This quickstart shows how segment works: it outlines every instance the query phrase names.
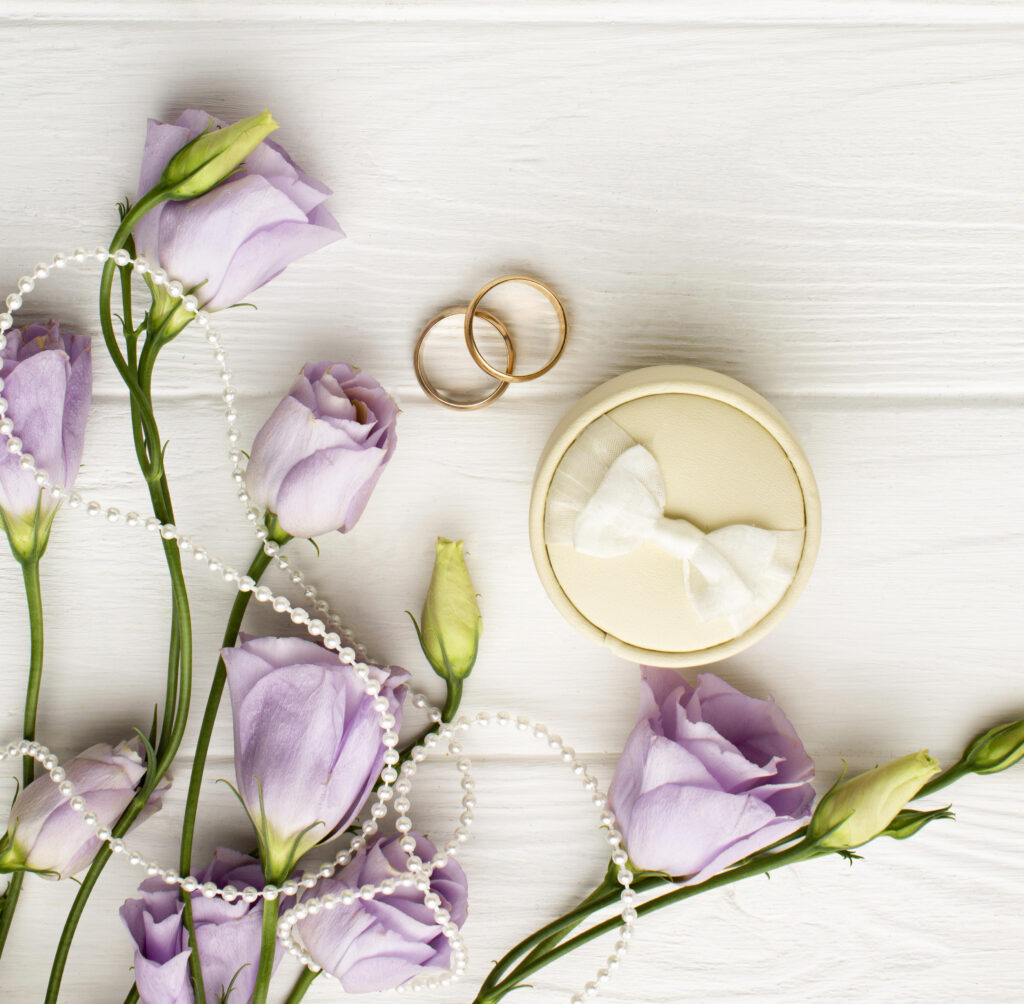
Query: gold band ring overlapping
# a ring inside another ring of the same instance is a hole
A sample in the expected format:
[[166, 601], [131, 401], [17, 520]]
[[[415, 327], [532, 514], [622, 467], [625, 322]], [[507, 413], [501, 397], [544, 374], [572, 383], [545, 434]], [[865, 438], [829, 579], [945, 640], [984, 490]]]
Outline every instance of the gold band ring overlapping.
[[[457, 307], [445, 310], [430, 319], [423, 328], [416, 342], [413, 359], [415, 375], [421, 387], [429, 397], [446, 407], [457, 410], [473, 410], [481, 408], [498, 399], [508, 389], [508, 382], [499, 382], [497, 387], [481, 399], [465, 401], [447, 397], [434, 386], [426, 375], [422, 360], [423, 347], [429, 334], [438, 323], [448, 317], [465, 313], [467, 308]], [[515, 356], [514, 347], [506, 327], [498, 318], [488, 312], [477, 310], [476, 315], [493, 326], [504, 342], [506, 353], [506, 374], [511, 373], [514, 367]]]
[[[516, 383], [532, 381], [548, 372], [559, 360], [566, 346], [568, 329], [566, 313], [563, 306], [553, 290], [541, 281], [524, 275], [506, 275], [490, 281], [476, 293], [466, 308], [464, 330], [467, 347], [476, 365], [490, 376], [505, 383]], [[499, 285], [511, 282], [524, 283], [541, 292], [554, 308], [559, 326], [558, 344], [552, 356], [544, 366], [532, 372], [523, 374], [514, 374], [511, 363], [504, 373], [498, 370], [483, 357], [476, 343], [473, 331], [473, 318], [477, 315], [483, 316], [478, 309], [480, 303], [486, 294]]]

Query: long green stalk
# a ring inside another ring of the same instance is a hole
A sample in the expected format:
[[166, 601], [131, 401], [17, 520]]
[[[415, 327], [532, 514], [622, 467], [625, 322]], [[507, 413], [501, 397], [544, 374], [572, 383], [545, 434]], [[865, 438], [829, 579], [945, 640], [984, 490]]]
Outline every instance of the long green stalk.
[[[784, 866], [816, 856], [822, 852], [806, 841], [801, 841], [792, 847], [766, 856], [756, 856], [745, 864], [714, 876], [696, 885], [682, 887], [650, 900], [636, 908], [638, 915], [643, 915], [703, 893], [755, 875], [765, 874]], [[472, 1004], [495, 1004], [513, 990], [522, 985], [522, 981], [545, 966], [596, 938], [618, 929], [622, 923], [621, 916], [614, 916], [514, 969], [505, 979], [495, 984], [485, 981]]]
[[[261, 948], [257, 976], [252, 1004], [266, 1004], [276, 951], [276, 930], [280, 903], [279, 899], [270, 900], [264, 899], [261, 934]], [[277, 876], [267, 876], [267, 881], [278, 885], [283, 879]]]
[[[518, 958], [525, 956], [524, 962], [540, 956], [562, 941], [564, 937], [588, 917], [602, 909], [615, 905], [620, 900], [621, 890], [614, 870], [610, 869], [601, 883], [573, 909], [530, 935], [515, 946], [493, 967], [487, 978], [487, 984], [495, 986]], [[631, 886], [637, 894], [670, 882], [666, 876], [645, 875], [637, 879]]]
[[[164, 469], [162, 442], [153, 412], [151, 394], [139, 384], [137, 375], [122, 354], [114, 333], [110, 300], [116, 267], [109, 259], [104, 265], [101, 281], [99, 309], [101, 327], [108, 350], [131, 395], [133, 435], [137, 444], [145, 445], [139, 457], [148, 487], [154, 514], [161, 523], [174, 523], [174, 515]], [[112, 829], [113, 837], [123, 837], [145, 806], [150, 796], [173, 762], [185, 731], [191, 695], [192, 639], [190, 610], [179, 550], [175, 541], [161, 540], [172, 585], [180, 657], [177, 661], [177, 691], [172, 725], [163, 749], [158, 751], [155, 766], [147, 772], [142, 787]], [[45, 999], [46, 1004], [56, 1004], [72, 941], [89, 896], [112, 853], [109, 844], [104, 844], [89, 868], [69, 912], [56, 949]], [[164, 193], [155, 190], [143, 197], [123, 218], [110, 247], [112, 255], [130, 241], [132, 229], [144, 214], [164, 199]]]
[[286, 1000], [283, 1004], [299, 1004], [314, 981], [320, 974], [321, 970], [315, 971], [306, 968], [300, 976]]
[[[35, 739], [37, 712], [43, 665], [44, 643], [44, 626], [39, 574], [39, 554], [21, 562], [30, 621], [30, 662], [24, 713], [23, 738], [31, 741]], [[11, 926], [24, 879], [24, 872], [18, 871], [13, 874], [5, 894], [0, 912], [0, 954], [2, 954]], [[30, 785], [35, 778], [35, 759], [25, 756], [23, 764], [23, 787]]]

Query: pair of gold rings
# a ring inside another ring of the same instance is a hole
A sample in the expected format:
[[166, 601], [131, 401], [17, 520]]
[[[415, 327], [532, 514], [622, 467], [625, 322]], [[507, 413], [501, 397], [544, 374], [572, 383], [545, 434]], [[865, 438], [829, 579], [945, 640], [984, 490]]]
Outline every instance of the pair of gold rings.
[[[418, 382], [427, 395], [444, 406], [458, 410], [475, 410], [490, 404], [504, 394], [510, 384], [528, 382], [545, 374], [557, 363], [566, 346], [568, 329], [564, 307], [551, 288], [539, 280], [521, 275], [508, 275], [494, 279], [479, 290], [466, 307], [449, 308], [429, 320], [422, 330], [414, 348], [414, 369]], [[515, 373], [515, 349], [507, 327], [493, 314], [480, 309], [480, 303], [487, 294], [498, 285], [514, 282], [525, 284], [541, 292], [554, 308], [559, 326], [558, 342], [553, 354], [541, 368], [529, 373]], [[448, 397], [436, 388], [426, 375], [422, 362], [423, 347], [429, 334], [441, 320], [459, 314], [465, 314], [464, 333], [467, 347], [475, 364], [499, 384], [482, 399], [465, 401]], [[481, 353], [475, 338], [473, 322], [477, 316], [492, 326], [502, 338], [506, 355], [504, 371], [499, 370], [488, 362]]]

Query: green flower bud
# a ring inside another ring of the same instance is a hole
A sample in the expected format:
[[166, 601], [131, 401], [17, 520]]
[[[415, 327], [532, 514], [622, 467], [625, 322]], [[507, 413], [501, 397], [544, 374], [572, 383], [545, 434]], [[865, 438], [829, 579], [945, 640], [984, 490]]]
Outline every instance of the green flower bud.
[[445, 679], [452, 677], [461, 680], [469, 675], [476, 660], [482, 627], [482, 620], [475, 592], [463, 554], [463, 541], [455, 542], [439, 537], [436, 543], [436, 557], [431, 581], [421, 614], [420, 643], [427, 658], [436, 672]]
[[166, 198], [176, 201], [190, 199], [203, 195], [233, 173], [240, 165], [278, 125], [267, 110], [258, 115], [242, 120], [224, 128], [210, 129], [187, 144], [172, 157], [162, 173], [158, 187], [166, 190]]
[[961, 763], [971, 771], [981, 774], [989, 774], [999, 772], [1006, 769], [1024, 758], [1024, 720], [994, 727], [976, 738], [965, 750]]
[[887, 829], [900, 811], [917, 793], [928, 780], [940, 771], [939, 763], [924, 750], [897, 759], [846, 781], [840, 780], [820, 801], [809, 826], [808, 838], [817, 841], [823, 848], [846, 849], [857, 847], [871, 840]]

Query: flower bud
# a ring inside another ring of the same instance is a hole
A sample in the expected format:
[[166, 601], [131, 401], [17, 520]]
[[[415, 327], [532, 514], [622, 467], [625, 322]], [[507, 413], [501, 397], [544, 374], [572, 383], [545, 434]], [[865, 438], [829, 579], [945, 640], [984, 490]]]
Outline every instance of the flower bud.
[[421, 645], [427, 658], [436, 672], [443, 678], [463, 679], [469, 675], [476, 661], [482, 626], [482, 620], [475, 593], [463, 553], [463, 541], [454, 542], [439, 536], [436, 543], [436, 557], [431, 580], [422, 611], [419, 628]]
[[232, 174], [278, 125], [267, 110], [223, 128], [211, 128], [183, 147], [171, 158], [160, 177], [159, 186], [165, 190], [169, 200], [178, 201], [194, 198], [203, 195]]
[[838, 782], [821, 800], [809, 825], [808, 838], [817, 841], [820, 847], [835, 849], [855, 848], [871, 840], [887, 829], [899, 812], [940, 769], [939, 764], [927, 751], [918, 751], [877, 767], [849, 780]]
[[[20, 792], [12, 805], [7, 833], [0, 836], [0, 873], [21, 870], [34, 871], [61, 878], [70, 877], [88, 866], [101, 845], [94, 828], [84, 822], [82, 813], [71, 809], [70, 798], [60, 793], [57, 785], [48, 775], [37, 778]], [[142, 741], [134, 738], [113, 746], [103, 743], [92, 746], [64, 764], [66, 778], [98, 819], [98, 826], [112, 827], [132, 800], [147, 769]], [[136, 820], [135, 826], [161, 808], [163, 796], [170, 786], [170, 778], [165, 778], [150, 797], [146, 807]]]
[[960, 763], [974, 773], [985, 774], [995, 773], [1006, 769], [1024, 758], [1024, 720], [995, 727], [980, 735], [967, 747]]
[[[8, 330], [6, 344], [0, 352], [0, 369], [8, 417], [13, 421], [16, 433], [23, 441], [23, 452], [33, 455], [37, 468], [45, 469], [55, 483], [69, 489], [78, 474], [92, 392], [91, 346], [89, 337], [72, 333], [55, 321]], [[6, 437], [0, 436], [0, 529], [6, 531], [13, 553], [21, 562], [37, 560], [45, 550], [51, 524], [58, 504], [36, 484], [34, 473], [20, 466], [19, 458], [8, 453]]]

